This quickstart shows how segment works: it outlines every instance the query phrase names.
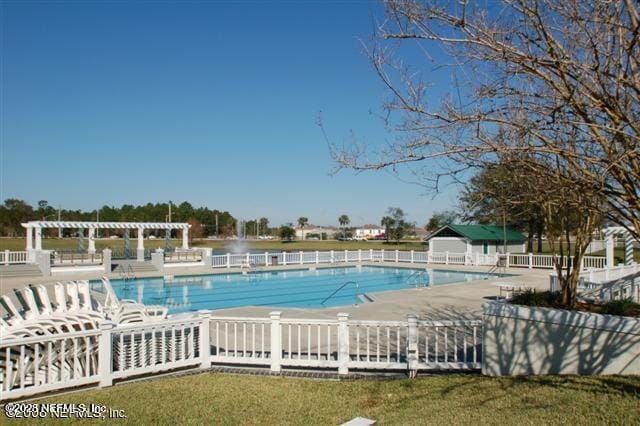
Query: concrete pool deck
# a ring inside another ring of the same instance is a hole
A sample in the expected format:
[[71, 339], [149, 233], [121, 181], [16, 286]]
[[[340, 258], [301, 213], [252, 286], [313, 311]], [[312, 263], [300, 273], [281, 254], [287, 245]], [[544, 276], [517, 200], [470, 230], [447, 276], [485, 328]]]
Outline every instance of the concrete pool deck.
[[[373, 293], [368, 294], [375, 301], [357, 306], [351, 305], [321, 309], [269, 307], [244, 307], [216, 310], [211, 313], [215, 316], [266, 317], [273, 311], [281, 311], [284, 318], [336, 318], [338, 313], [348, 313], [351, 319], [364, 320], [405, 320], [407, 315], [416, 315], [421, 319], [445, 320], [460, 319], [476, 319], [481, 317], [481, 308], [482, 304], [497, 297], [500, 289], [494, 283], [501, 282], [510, 282], [522, 284], [540, 290], [548, 290], [550, 269], [509, 268], [505, 272], [508, 276], [469, 282], [438, 285], [429, 288], [411, 289]], [[52, 277], [40, 277], [0, 278], [0, 295], [11, 295], [14, 289], [20, 289], [29, 284], [43, 284], [48, 287], [56, 283], [70, 280], [97, 279], [106, 276], [112, 279], [121, 278], [119, 273], [80, 272], [56, 275]], [[429, 265], [387, 262], [383, 263], [368, 262], [340, 264], [341, 265], [293, 265], [255, 268], [251, 271], [280, 270], [294, 270], [358, 265], [392, 267], [414, 269], [436, 269], [487, 273], [489, 266], [478, 267], [457, 265]], [[247, 270], [239, 268], [220, 269], [202, 266], [185, 268], [175, 267], [163, 274], [176, 276], [239, 273]], [[158, 271], [135, 274], [138, 278], [163, 276]]]

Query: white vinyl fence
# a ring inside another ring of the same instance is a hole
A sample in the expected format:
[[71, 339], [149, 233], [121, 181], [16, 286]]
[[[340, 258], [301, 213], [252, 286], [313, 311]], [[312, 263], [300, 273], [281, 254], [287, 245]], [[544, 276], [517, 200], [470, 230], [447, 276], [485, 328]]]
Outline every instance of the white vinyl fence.
[[185, 262], [198, 262], [202, 261], [203, 257], [203, 252], [200, 250], [181, 250], [173, 252], [164, 252], [164, 263]]
[[4, 338], [0, 344], [1, 369], [0, 373], [1, 399], [8, 400], [50, 391], [92, 384], [109, 387], [113, 381], [178, 369], [207, 368], [216, 365], [264, 366], [276, 373], [287, 367], [333, 370], [343, 375], [355, 370], [403, 370], [413, 374], [419, 371], [438, 370], [480, 370], [482, 363], [482, 321], [421, 321], [411, 315], [406, 321], [351, 321], [347, 314], [338, 314], [337, 319], [283, 319], [280, 312], [272, 312], [269, 318], [236, 318], [211, 316], [210, 312], [200, 312], [197, 316], [121, 326], [108, 322], [102, 323], [99, 329], [63, 334]]
[[[578, 292], [580, 297], [594, 299], [600, 301], [605, 301], [627, 299], [640, 303], [640, 265], [636, 263], [629, 265], [622, 265], [611, 268], [594, 269], [581, 272], [578, 285]], [[550, 291], [562, 291], [556, 274], [555, 272], [550, 275]]]
[[70, 265], [92, 265], [101, 264], [103, 259], [102, 253], [98, 252], [94, 253], [85, 253], [63, 252], [52, 252], [51, 257], [51, 261], [53, 266]]
[[[249, 253], [239, 254], [230, 253], [212, 256], [210, 265], [215, 268], [248, 267], [283, 265], [328, 264], [354, 262], [385, 262], [480, 266], [495, 266], [500, 255], [490, 255], [446, 252], [442, 253], [434, 253], [423, 251], [371, 250], [347, 250]], [[510, 254], [503, 256], [507, 267], [535, 268], [552, 269], [554, 265], [554, 257], [549, 255], [530, 254]], [[53, 253], [52, 262], [53, 266], [66, 265], [100, 264], [102, 260], [102, 253]], [[181, 250], [164, 254], [164, 263], [201, 262], [208, 258], [203, 249]], [[0, 251], [0, 265], [29, 263], [30, 259], [26, 251]], [[582, 269], [599, 269], [605, 267], [606, 257], [594, 256], [584, 256]], [[564, 266], [569, 261], [573, 262], [573, 258], [564, 258]]]
[[0, 265], [18, 264], [22, 264], [27, 263], [29, 259], [27, 251], [13, 251], [5, 250], [0, 252]]
[[[211, 266], [215, 268], [250, 267], [257, 267], [277, 265], [331, 264], [353, 262], [389, 262], [419, 264], [433, 264], [483, 266], [496, 266], [500, 256], [504, 259], [506, 267], [537, 268], [548, 269], [554, 268], [554, 256], [527, 254], [489, 255], [445, 252], [441, 253], [434, 253], [423, 251], [377, 250], [371, 250], [310, 251], [266, 253], [226, 254], [212, 256]], [[584, 256], [583, 261], [583, 269], [604, 268], [605, 264], [605, 257]], [[564, 266], [569, 261], [573, 262], [573, 258], [564, 258]]]

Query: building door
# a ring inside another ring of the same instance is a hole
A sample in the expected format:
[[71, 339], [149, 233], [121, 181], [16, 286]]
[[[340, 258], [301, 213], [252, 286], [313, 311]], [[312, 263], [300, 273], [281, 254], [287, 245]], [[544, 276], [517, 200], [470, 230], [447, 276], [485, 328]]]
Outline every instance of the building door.
[[489, 254], [488, 251], [489, 251], [488, 248], [488, 243], [486, 240], [483, 244], [483, 253], [484, 255], [488, 255]]

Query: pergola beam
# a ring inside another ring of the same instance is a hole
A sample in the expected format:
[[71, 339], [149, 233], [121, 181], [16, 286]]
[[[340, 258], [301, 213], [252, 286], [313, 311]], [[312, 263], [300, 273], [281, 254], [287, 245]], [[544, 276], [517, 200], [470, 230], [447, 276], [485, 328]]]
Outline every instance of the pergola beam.
[[[138, 259], [143, 261], [144, 255], [144, 230], [152, 229], [157, 230], [165, 230], [169, 232], [172, 230], [182, 230], [182, 249], [188, 249], [188, 232], [191, 225], [187, 223], [159, 222], [104, 222], [82, 221], [28, 221], [30, 222], [20, 224], [26, 229], [27, 240], [26, 247], [27, 251], [35, 250], [38, 251], [42, 250], [42, 229], [51, 228], [64, 229], [89, 229], [89, 252], [95, 252], [95, 244], [94, 242], [96, 229], [136, 229], [138, 233]], [[33, 236], [35, 230], [35, 249], [33, 245]]]
[[56, 228], [79, 229], [85, 229], [89, 228], [98, 229], [162, 229], [168, 230], [181, 229], [188, 229], [192, 226], [188, 223], [142, 222], [112, 222], [68, 221], [31, 221], [20, 224], [26, 228]]

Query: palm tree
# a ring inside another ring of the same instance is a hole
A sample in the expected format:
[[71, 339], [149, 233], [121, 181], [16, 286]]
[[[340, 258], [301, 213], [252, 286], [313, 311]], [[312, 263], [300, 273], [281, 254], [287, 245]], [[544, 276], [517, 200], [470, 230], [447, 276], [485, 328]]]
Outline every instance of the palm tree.
[[350, 220], [348, 216], [344, 214], [338, 218], [338, 220], [340, 225], [343, 229], [343, 237], [347, 236], [346, 235], [346, 227], [350, 222]]
[[381, 224], [385, 229], [385, 238], [388, 243], [389, 239], [390, 227], [393, 226], [394, 222], [395, 222], [393, 218], [389, 216], [384, 216], [381, 220]]
[[306, 217], [299, 217], [298, 222], [299, 227], [300, 225], [302, 239], [304, 240], [304, 227], [308, 222], [308, 218]]

